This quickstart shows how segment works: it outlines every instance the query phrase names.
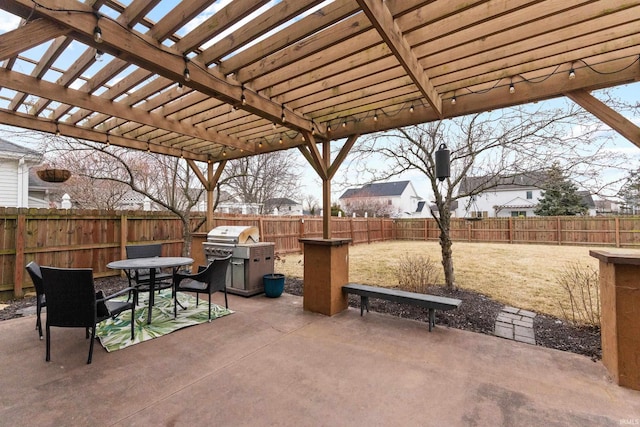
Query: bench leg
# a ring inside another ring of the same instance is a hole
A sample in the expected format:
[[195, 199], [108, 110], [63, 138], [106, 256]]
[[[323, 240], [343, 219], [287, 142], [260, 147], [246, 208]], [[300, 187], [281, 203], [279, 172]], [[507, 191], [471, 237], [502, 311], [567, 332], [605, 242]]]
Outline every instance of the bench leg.
[[367, 314], [369, 311], [369, 298], [366, 296], [361, 296], [361, 316], [363, 316], [363, 311], [366, 307]]
[[435, 310], [431, 308], [429, 308], [429, 332], [433, 331], [432, 330], [432, 327], [435, 327]]

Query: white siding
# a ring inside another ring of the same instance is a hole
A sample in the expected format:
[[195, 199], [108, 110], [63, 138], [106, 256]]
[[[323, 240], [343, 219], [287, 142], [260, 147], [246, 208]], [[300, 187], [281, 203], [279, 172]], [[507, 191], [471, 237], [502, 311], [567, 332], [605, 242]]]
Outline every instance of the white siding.
[[[0, 159], [0, 206], [5, 207], [18, 207], [18, 160]], [[28, 186], [28, 178], [26, 181]]]

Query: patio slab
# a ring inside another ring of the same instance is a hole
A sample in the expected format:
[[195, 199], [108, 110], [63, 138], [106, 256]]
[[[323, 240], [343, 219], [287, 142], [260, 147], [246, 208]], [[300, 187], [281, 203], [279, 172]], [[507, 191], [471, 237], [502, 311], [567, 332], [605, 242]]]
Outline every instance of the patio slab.
[[52, 362], [45, 363], [45, 343], [37, 338], [34, 316], [0, 322], [0, 386], [4, 392], [0, 404], [0, 425], [100, 425], [125, 426], [172, 425], [340, 425], [465, 426], [504, 425], [587, 426], [620, 425], [625, 422], [640, 422], [640, 393], [612, 384], [603, 365], [583, 356], [440, 326], [429, 333], [426, 324], [372, 312], [363, 317], [353, 308], [330, 318], [302, 310], [302, 298], [285, 294], [279, 299], [230, 297], [230, 307], [237, 313], [109, 354], [96, 342], [92, 365], [85, 365], [88, 347], [83, 330], [52, 328]]

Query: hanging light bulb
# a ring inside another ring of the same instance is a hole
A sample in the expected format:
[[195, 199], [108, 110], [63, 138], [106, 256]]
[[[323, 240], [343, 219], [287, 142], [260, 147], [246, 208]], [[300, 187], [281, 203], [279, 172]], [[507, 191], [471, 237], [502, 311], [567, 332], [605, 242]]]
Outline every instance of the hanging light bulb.
[[185, 68], [183, 72], [183, 76], [185, 81], [188, 82], [192, 79], [191, 78], [189, 70], [187, 66], [185, 64]]
[[452, 105], [456, 105], [456, 96], [453, 96], [452, 100], [451, 98], [451, 103]]
[[272, 129], [275, 130], [276, 128], [276, 123], [274, 122], [272, 122]]
[[100, 50], [96, 50], [95, 56], [95, 60], [98, 62], [100, 62], [102, 61], [104, 52], [103, 52]]
[[412, 103], [409, 109], [410, 113], [413, 113], [414, 111], [414, 107]]
[[263, 144], [262, 145], [262, 141], [259, 141], [258, 146], [260, 148], [262, 148]]
[[378, 121], [378, 116], [376, 111], [374, 114], [373, 120], [376, 122]]
[[177, 88], [177, 89], [179, 93], [183, 93], [184, 89], [183, 83], [179, 82]]
[[510, 83], [509, 89], [509, 93], [511, 93], [511, 94], [515, 93], [515, 88], [513, 83]]
[[241, 103], [243, 106], [246, 105], [246, 98], [244, 94], [242, 94], [241, 97]]
[[282, 134], [281, 136], [280, 134], [279, 140], [279, 144], [283, 144]]
[[572, 67], [569, 72], [569, 79], [571, 80], [575, 79], [576, 75], [574, 68]]
[[55, 136], [58, 137], [60, 136], [60, 132], [59, 127], [57, 122], [56, 121], [55, 128]]
[[342, 121], [342, 127], [345, 128], [346, 128], [347, 124], [345, 120], [343, 123]]
[[227, 149], [223, 150], [222, 155], [224, 157], [226, 157], [227, 153], [226, 154], [226, 150]]
[[97, 25], [96, 25], [93, 32], [94, 40], [97, 43], [102, 43], [103, 41], [101, 28]]
[[302, 135], [302, 141], [306, 141], [305, 137], [306, 136]]

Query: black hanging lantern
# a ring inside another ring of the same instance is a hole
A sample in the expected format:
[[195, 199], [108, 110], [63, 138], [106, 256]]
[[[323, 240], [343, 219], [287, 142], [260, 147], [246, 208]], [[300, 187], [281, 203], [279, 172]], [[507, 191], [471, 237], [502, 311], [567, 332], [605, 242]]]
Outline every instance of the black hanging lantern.
[[435, 153], [436, 176], [438, 180], [443, 181], [450, 176], [450, 151], [443, 142]]

